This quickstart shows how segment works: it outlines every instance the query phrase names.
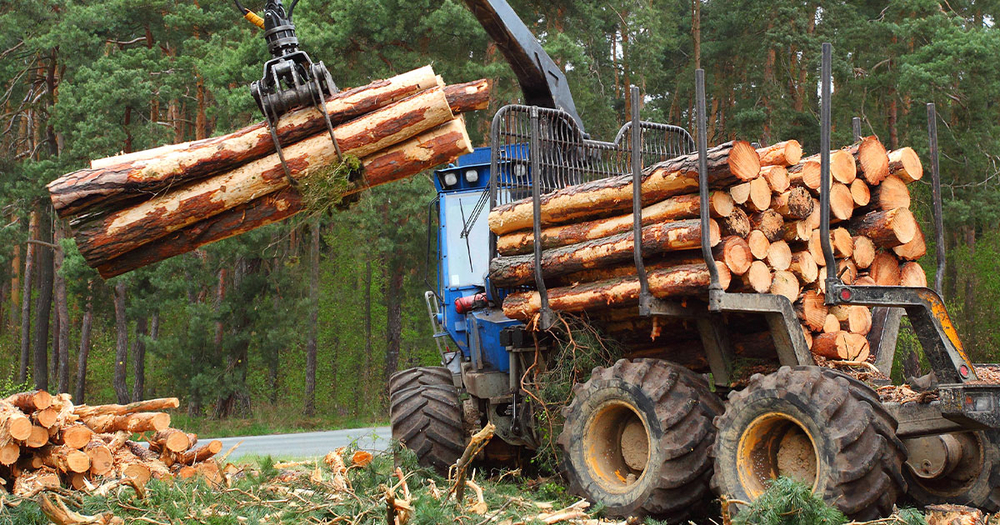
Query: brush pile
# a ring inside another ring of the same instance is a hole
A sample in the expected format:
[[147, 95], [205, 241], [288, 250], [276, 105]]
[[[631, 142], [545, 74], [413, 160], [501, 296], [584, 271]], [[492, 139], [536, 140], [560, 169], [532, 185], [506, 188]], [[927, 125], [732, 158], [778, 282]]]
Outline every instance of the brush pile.
[[[788, 297], [798, 312], [806, 341], [816, 356], [833, 361], [863, 362], [871, 356], [866, 336], [872, 327], [871, 310], [862, 306], [825, 307], [823, 297], [827, 272], [835, 272], [846, 284], [892, 286], [926, 286], [926, 274], [916, 261], [926, 253], [923, 235], [910, 209], [910, 195], [907, 185], [923, 177], [920, 159], [910, 147], [888, 152], [876, 137], [868, 137], [831, 153], [831, 237], [837, 268], [827, 268], [820, 243], [820, 155], [803, 158], [801, 145], [794, 139], [756, 150], [745, 141], [734, 141], [708, 149], [708, 178], [711, 190], [709, 236], [722, 287], [733, 292], [770, 293]], [[697, 332], [680, 320], [638, 318], [635, 312], [640, 286], [633, 260], [632, 176], [624, 175], [563, 188], [541, 197], [542, 272], [552, 310], [585, 313], [611, 334], [650, 334], [643, 338], [651, 356], [663, 351], [678, 361], [676, 350], [697, 345]], [[707, 296], [710, 274], [701, 255], [697, 154], [690, 154], [654, 164], [644, 170], [642, 184], [642, 250], [652, 295], [692, 303]], [[497, 236], [498, 257], [491, 262], [490, 275], [495, 285], [516, 290], [502, 302], [506, 316], [528, 322], [540, 311], [541, 299], [535, 288], [531, 198], [495, 207], [489, 214], [489, 227]], [[769, 332], [761, 332], [760, 320], [727, 315], [736, 352], [742, 357], [759, 358], [775, 355]]]
[[[68, 394], [51, 395], [44, 391], [18, 393], [0, 401], [0, 482], [8, 492], [18, 496], [30, 495], [47, 488], [66, 487], [81, 490], [93, 489], [101, 479], [126, 479], [133, 485], [143, 486], [152, 478], [159, 479], [168, 477], [189, 478], [199, 474], [212, 481], [220, 478], [218, 466], [210, 459], [221, 450], [222, 442], [213, 441], [197, 446], [197, 436], [170, 427], [170, 415], [163, 411], [179, 407], [177, 398], [147, 400], [125, 405], [74, 405]], [[141, 434], [146, 443], [132, 441], [133, 434]]]
[[483, 80], [448, 86], [427, 66], [401, 75], [338, 93], [326, 101], [326, 111], [336, 139], [336, 148], [321, 111], [311, 108], [293, 111], [280, 119], [273, 130], [282, 147], [284, 166], [266, 123], [259, 123], [226, 135], [92, 161], [91, 167], [64, 175], [47, 186], [59, 217], [70, 220], [78, 246], [87, 263], [108, 278], [289, 217], [303, 210], [310, 193], [326, 206], [336, 205], [367, 188], [405, 178], [450, 161], [473, 150], [461, 114], [488, 106], [489, 82]]

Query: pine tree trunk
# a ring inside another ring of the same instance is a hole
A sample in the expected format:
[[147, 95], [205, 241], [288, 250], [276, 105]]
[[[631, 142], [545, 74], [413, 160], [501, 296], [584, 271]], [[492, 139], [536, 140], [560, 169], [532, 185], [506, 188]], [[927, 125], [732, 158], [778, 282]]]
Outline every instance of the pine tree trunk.
[[13, 248], [13, 254], [11, 266], [11, 295], [9, 317], [9, 324], [12, 329], [20, 325], [18, 316], [21, 296], [21, 281], [23, 277], [21, 274], [21, 246], [16, 244]]
[[126, 381], [126, 365], [128, 357], [128, 325], [126, 311], [127, 283], [121, 279], [114, 287], [114, 306], [117, 336], [113, 384], [118, 403], [125, 404], [131, 400]]
[[[220, 398], [215, 408], [214, 417], [221, 418], [236, 416], [247, 417], [252, 414], [252, 398], [246, 385], [250, 339], [246, 337], [240, 337], [237, 343], [229, 353], [227, 359], [227, 370], [230, 375], [231, 389]], [[251, 258], [239, 257], [236, 262], [232, 282], [233, 290], [238, 296], [245, 295], [245, 279], [258, 273], [262, 265], [262, 260], [258, 258]], [[250, 330], [251, 321], [245, 310], [241, 310], [237, 315], [233, 325], [230, 329], [232, 334], [241, 334]]]
[[402, 296], [404, 280], [404, 271], [402, 261], [395, 258], [386, 267], [390, 273], [386, 277], [386, 289], [385, 296], [387, 312], [386, 329], [386, 349], [383, 373], [384, 383], [387, 387], [389, 377], [397, 371], [400, 350], [402, 327]]
[[[26, 250], [21, 309], [21, 346], [20, 365], [18, 379], [22, 384], [27, 381], [30, 356], [31, 326], [30, 306], [32, 293], [32, 285], [35, 269], [35, 259], [38, 249], [36, 244], [28, 243]], [[33, 209], [30, 214], [29, 227], [29, 240], [37, 240], [39, 236], [38, 225], [39, 220], [37, 210]]]
[[93, 299], [92, 295], [93, 281], [89, 281], [87, 294], [83, 317], [81, 322], [80, 347], [78, 358], [77, 374], [74, 401], [80, 404], [85, 403], [87, 368], [90, 349], [90, 343], [93, 314]]
[[[61, 275], [65, 257], [64, 250], [60, 247], [56, 249], [54, 265], [55, 277], [55, 300], [58, 325], [57, 336], [59, 343], [58, 392], [69, 392], [70, 387], [69, 382], [70, 371], [69, 362], [69, 342], [71, 323], [69, 315], [67, 294], [65, 278]], [[66, 232], [62, 224], [58, 223], [56, 231], [56, 244], [59, 245], [59, 241], [65, 237]]]
[[144, 399], [145, 368], [146, 342], [145, 337], [147, 336], [148, 328], [148, 318], [144, 316], [137, 318], [135, 330], [135, 337], [132, 343], [133, 367], [133, 375], [132, 402], [137, 402]]
[[[53, 255], [50, 247], [39, 247], [39, 291], [35, 306], [35, 319], [32, 345], [34, 382], [36, 389], [48, 390], [48, 355], [51, 311], [53, 292]], [[40, 241], [48, 243], [52, 242], [51, 221], [47, 206], [43, 206], [39, 216]]]
[[319, 301], [319, 266], [320, 258], [319, 254], [320, 236], [319, 219], [312, 222], [310, 254], [310, 287], [309, 294], [310, 302], [309, 323], [308, 328], [309, 332], [306, 351], [305, 405], [304, 410], [306, 416], [311, 417], [315, 415], [315, 395], [317, 356], [317, 332]]
[[361, 404], [361, 399], [362, 391], [367, 385], [368, 380], [370, 379], [373, 360], [373, 347], [372, 340], [373, 336], [372, 325], [372, 291], [373, 269], [370, 254], [365, 256], [364, 293], [364, 320], [365, 354], [363, 357], [365, 364], [363, 372], [357, 376], [358, 382], [355, 390], [354, 403], [354, 415], [357, 415]]

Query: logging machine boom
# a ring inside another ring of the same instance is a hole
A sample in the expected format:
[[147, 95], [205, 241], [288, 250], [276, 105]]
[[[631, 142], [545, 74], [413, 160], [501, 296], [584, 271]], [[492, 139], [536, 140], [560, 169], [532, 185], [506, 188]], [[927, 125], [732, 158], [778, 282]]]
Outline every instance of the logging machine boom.
[[[493, 118], [489, 145], [436, 172], [437, 197], [429, 206], [428, 258], [435, 253], [436, 283], [425, 297], [444, 366], [407, 369], [389, 379], [392, 435], [417, 452], [420, 462], [444, 471], [462, 455], [470, 428], [492, 422], [497, 436], [484, 451], [487, 461], [510, 460], [541, 445], [543, 437], [520, 381], [533, 364], [554, 358], [545, 332], [555, 321], [540, 274], [539, 195], [573, 184], [614, 176], [634, 176], [635, 264], [642, 290], [636, 315], [688, 318], [699, 333], [710, 373], [703, 376], [663, 359], [622, 359], [609, 368], [596, 368], [589, 382], [576, 386], [559, 442], [572, 489], [605, 505], [611, 515], [652, 514], [680, 522], [714, 492], [749, 501], [762, 494], [768, 480], [782, 474], [797, 478], [852, 518], [872, 518], [887, 513], [902, 494], [920, 503], [954, 502], [1000, 511], [1000, 387], [980, 383], [938, 294], [927, 288], [848, 286], [831, 271], [826, 280], [826, 303], [832, 305], [864, 305], [874, 308], [874, 327], [868, 337], [879, 370], [890, 375], [901, 314], [906, 313], [933, 371], [923, 382], [938, 393], [935, 402], [883, 403], [869, 385], [815, 364], [789, 299], [777, 295], [729, 293], [722, 290], [707, 239], [709, 229], [703, 71], [696, 72], [699, 141], [682, 128], [639, 120], [639, 89], [632, 88], [632, 117], [611, 143], [593, 140], [585, 133], [564, 75], [504, 0], [465, 0], [469, 8], [508, 60], [521, 86], [526, 104], [503, 107]], [[700, 179], [702, 254], [712, 275], [706, 303], [677, 303], [656, 299], [649, 293], [641, 252], [639, 183], [644, 166], [695, 150], [701, 153]], [[486, 275], [497, 245], [484, 217], [488, 208], [528, 197], [533, 199], [536, 285], [543, 303], [535, 331], [501, 313], [500, 304], [508, 291], [491, 285]], [[236, 3], [245, 16], [262, 27], [273, 57], [252, 93], [271, 124], [290, 107], [317, 104], [336, 89], [321, 63], [313, 64], [298, 47], [290, 17], [278, 1], [269, 0], [263, 20]], [[743, 390], [732, 389], [733, 355], [726, 314], [757, 315], [770, 330], [780, 368], [776, 373], [754, 376]], [[830, 45], [823, 44], [821, 123], [821, 240], [827, 268], [837, 268], [830, 242]], [[929, 106], [933, 188], [939, 191], [933, 109]]]

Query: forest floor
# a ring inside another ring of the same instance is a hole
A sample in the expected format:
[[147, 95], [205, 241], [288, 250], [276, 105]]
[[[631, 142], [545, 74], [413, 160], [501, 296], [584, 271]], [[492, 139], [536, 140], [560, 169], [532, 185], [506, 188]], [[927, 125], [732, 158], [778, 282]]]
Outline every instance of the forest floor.
[[190, 416], [180, 413], [172, 414], [172, 424], [177, 428], [182, 428], [186, 431], [197, 434], [201, 438], [220, 438], [240, 436], [253, 436], [361, 428], [388, 425], [388, 419], [373, 416], [335, 415], [323, 415], [308, 417], [302, 415], [301, 407], [296, 407], [277, 405], [269, 406], [257, 406], [250, 416], [243, 418], [226, 418], [220, 419], [207, 416]]

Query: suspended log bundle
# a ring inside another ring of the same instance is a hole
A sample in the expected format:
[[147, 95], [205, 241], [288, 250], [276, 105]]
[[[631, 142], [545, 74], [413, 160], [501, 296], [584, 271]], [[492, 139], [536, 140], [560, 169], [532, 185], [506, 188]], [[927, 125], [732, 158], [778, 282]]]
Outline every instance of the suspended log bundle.
[[[926, 253], [922, 232], [911, 211], [908, 185], [922, 176], [920, 160], [910, 148], [888, 152], [874, 136], [831, 153], [830, 243], [837, 267], [828, 269], [820, 237], [820, 155], [803, 158], [800, 143], [791, 140], [753, 150], [738, 140], [709, 149], [710, 217], [710, 248], [721, 286], [731, 292], [766, 293], [787, 297], [797, 313], [806, 342], [819, 361], [859, 362], [871, 359], [867, 337], [873, 323], [870, 309], [860, 306], [829, 308], [825, 303], [826, 276], [833, 273], [846, 284], [889, 286], [925, 286], [926, 276], [916, 260]], [[689, 356], [698, 341], [686, 341], [694, 328], [689, 322], [668, 318], [642, 319], [636, 309], [641, 284], [633, 258], [632, 177], [620, 176], [563, 188], [541, 197], [541, 273], [551, 310], [583, 313], [612, 333], [659, 355], [682, 351], [684, 363], [702, 366], [707, 361]], [[695, 156], [687, 155], [646, 168], [640, 190], [642, 207], [642, 256], [652, 296], [684, 303], [705, 301], [711, 274], [702, 256]], [[490, 211], [489, 224], [497, 239], [498, 256], [490, 262], [491, 284], [510, 290], [502, 304], [506, 315], [532, 324], [541, 308], [541, 295], [536, 289], [532, 201], [524, 198]], [[773, 356], [774, 344], [743, 340], [742, 330], [730, 326], [729, 335], [736, 348], [768, 347]]]
[[[143, 484], [151, 478], [181, 477], [181, 469], [193, 467], [198, 473], [206, 463], [217, 469], [212, 457], [221, 451], [221, 441], [211, 441], [196, 447], [198, 437], [170, 427], [170, 415], [164, 411], [178, 408], [177, 398], [152, 399], [125, 405], [74, 405], [68, 393], [52, 396], [43, 391], [18, 393], [0, 401], [0, 488], [18, 496], [31, 497], [41, 488], [64, 487], [83, 490], [99, 485], [102, 479], [128, 479], [134, 483]], [[49, 428], [36, 424], [44, 413], [55, 414]], [[132, 437], [137, 434], [147, 442], [133, 441]]]
[[490, 84], [482, 80], [446, 87], [429, 66], [336, 94], [327, 100], [326, 107], [336, 140], [335, 148], [321, 112], [313, 108], [296, 110], [279, 119], [274, 130], [282, 146], [283, 164], [266, 125], [262, 122], [227, 135], [92, 161], [91, 167], [67, 174], [48, 185], [53, 204], [61, 218], [70, 219], [81, 255], [106, 278], [293, 216], [306, 207], [302, 194], [310, 195], [329, 207], [369, 187], [407, 178], [473, 151], [461, 114], [487, 107]]

